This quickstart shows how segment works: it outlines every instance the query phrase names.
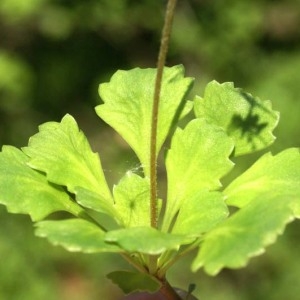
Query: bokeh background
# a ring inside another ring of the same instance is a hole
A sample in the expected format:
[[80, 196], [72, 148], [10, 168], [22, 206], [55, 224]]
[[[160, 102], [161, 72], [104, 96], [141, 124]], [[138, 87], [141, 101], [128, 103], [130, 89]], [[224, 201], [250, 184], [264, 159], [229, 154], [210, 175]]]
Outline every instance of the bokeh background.
[[[95, 151], [99, 151], [110, 185], [117, 181], [126, 170], [139, 168], [134, 156], [123, 140], [100, 120], [94, 112], [94, 107], [100, 103], [97, 90], [99, 83], [107, 81], [117, 69], [129, 69], [135, 67], [155, 67], [166, 1], [152, 0], [0, 0], [0, 145], [9, 144], [20, 147], [26, 145], [30, 136], [37, 132], [38, 125], [49, 120], [59, 121], [66, 113], [72, 114], [88, 137]], [[300, 146], [300, 0], [180, 0], [178, 4], [167, 65], [184, 64], [188, 76], [197, 77], [193, 92], [202, 95], [206, 83], [213, 79], [220, 81], [234, 81], [236, 85], [259, 97], [272, 100], [274, 108], [281, 112], [281, 121], [275, 133], [278, 138], [271, 150], [275, 153], [287, 147]], [[37, 299], [58, 300], [113, 300], [122, 299], [122, 292], [105, 278], [105, 273], [128, 266], [115, 255], [98, 254], [90, 255], [69, 253], [61, 248], [51, 246], [47, 241], [34, 236], [32, 224], [28, 216], [7, 214], [5, 208], [0, 206], [0, 299], [17, 300]], [[190, 282], [198, 284], [195, 294], [202, 300], [297, 300], [300, 296], [300, 221], [290, 224], [276, 244], [269, 247], [265, 255], [252, 259], [248, 267], [237, 271], [225, 270], [215, 277], [209, 277], [202, 272], [190, 274], [189, 267], [192, 255], [171, 270], [169, 278], [176, 287], [187, 288]], [[240, 172], [256, 159], [257, 154], [238, 160], [241, 166], [236, 172]]]

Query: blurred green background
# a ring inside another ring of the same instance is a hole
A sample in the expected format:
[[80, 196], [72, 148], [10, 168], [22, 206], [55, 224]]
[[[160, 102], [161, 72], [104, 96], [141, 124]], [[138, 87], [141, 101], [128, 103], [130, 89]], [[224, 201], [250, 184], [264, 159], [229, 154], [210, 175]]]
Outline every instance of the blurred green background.
[[[0, 0], [0, 144], [11, 144], [19, 147], [27, 144], [28, 138], [36, 132], [39, 124], [51, 120], [59, 121], [66, 113], [72, 114], [88, 137], [94, 150], [100, 152], [105, 170], [111, 184], [117, 181], [126, 170], [138, 166], [136, 160], [123, 140], [103, 123], [94, 113], [94, 106], [100, 103], [97, 91], [99, 82], [106, 82], [117, 69], [129, 69], [135, 67], [155, 67], [166, 0]], [[184, 64], [188, 76], [196, 77], [194, 93], [202, 95], [206, 83], [213, 79], [220, 81], [234, 81], [236, 85], [259, 97], [272, 100], [274, 108], [281, 112], [281, 121], [276, 131], [277, 140], [271, 151], [275, 153], [287, 147], [300, 146], [300, 0], [180, 0], [178, 4], [167, 65]], [[104, 277], [107, 272], [126, 267], [125, 263], [114, 255], [89, 255], [69, 253], [58, 247], [51, 246], [47, 241], [34, 237], [32, 224], [27, 216], [7, 214], [5, 208], [0, 206], [0, 299], [17, 300], [37, 299], [58, 300], [91, 300], [102, 299], [113, 300], [122, 299], [122, 293]], [[265, 255], [252, 259], [248, 267], [237, 271], [225, 270], [212, 279], [201, 272], [194, 274], [189, 273], [189, 266], [192, 256], [175, 266], [169, 274], [171, 282], [176, 286], [186, 288], [190, 282], [197, 283], [196, 295], [202, 300], [280, 300], [284, 299], [297, 300], [300, 296], [300, 221], [288, 225], [284, 236], [280, 237], [277, 243], [268, 248]], [[239, 173], [256, 159], [258, 155], [253, 155], [236, 161], [242, 164]]]

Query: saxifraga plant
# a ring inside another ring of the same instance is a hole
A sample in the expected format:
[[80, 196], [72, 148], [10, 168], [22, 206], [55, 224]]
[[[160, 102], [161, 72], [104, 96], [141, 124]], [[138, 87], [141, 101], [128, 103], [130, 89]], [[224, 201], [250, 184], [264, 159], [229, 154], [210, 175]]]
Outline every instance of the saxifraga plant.
[[[99, 92], [104, 104], [96, 106], [96, 113], [125, 139], [137, 156], [143, 168], [143, 175], [128, 171], [111, 191], [108, 186], [102, 169], [99, 155], [93, 152], [85, 136], [71, 115], [67, 115], [59, 122], [49, 122], [41, 125], [37, 134], [30, 138], [28, 146], [20, 150], [12, 146], [3, 146], [0, 156], [0, 203], [6, 205], [8, 212], [29, 214], [35, 225], [35, 234], [40, 237], [46, 237], [52, 244], [61, 246], [68, 250], [89, 253], [111, 252], [121, 255], [138, 271], [116, 271], [106, 275], [127, 294], [136, 291], [160, 292], [167, 299], [183, 299], [167, 281], [166, 275], [169, 268], [180, 258], [193, 250], [199, 249], [191, 267], [193, 272], [203, 268], [209, 275], [215, 275], [223, 268], [239, 268], [245, 266], [251, 257], [261, 254], [268, 245], [273, 243], [289, 222], [300, 217], [300, 154], [298, 148], [287, 149], [276, 155], [269, 153], [263, 155], [246, 171], [224, 188], [219, 180], [230, 172], [234, 165], [230, 158], [251, 153], [265, 148], [274, 142], [273, 130], [279, 121], [279, 114], [272, 109], [270, 101], [263, 101], [237, 88], [231, 83], [220, 83], [213, 81], [206, 86], [203, 97], [196, 96], [192, 101], [186, 100], [193, 83], [193, 78], [185, 78], [183, 66], [164, 67], [176, 0], [169, 0], [157, 69], [134, 69], [127, 71], [117, 71], [108, 83], [100, 84]], [[163, 202], [157, 194], [157, 157], [168, 135], [171, 141], [165, 156], [165, 164], [167, 175], [167, 199]], [[114, 220], [118, 228], [109, 228], [100, 221], [103, 213]], [[67, 211], [72, 217], [54, 221], [50, 215], [58, 211]], [[193, 111], [195, 116], [182, 129], [178, 125], [178, 121]], [[229, 205], [236, 208], [235, 213], [229, 213]], [[184, 299], [192, 299], [189, 292]]]

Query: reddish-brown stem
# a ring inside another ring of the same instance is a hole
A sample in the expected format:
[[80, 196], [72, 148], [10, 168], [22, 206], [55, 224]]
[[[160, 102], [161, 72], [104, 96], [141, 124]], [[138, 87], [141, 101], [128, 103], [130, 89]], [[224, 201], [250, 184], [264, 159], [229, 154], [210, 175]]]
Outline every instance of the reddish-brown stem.
[[164, 280], [160, 282], [162, 282], [162, 285], [160, 289], [161, 294], [164, 295], [165, 299], [168, 300], [182, 300], [181, 298], [170, 285], [168, 281], [164, 279]]
[[163, 28], [161, 41], [160, 48], [157, 65], [157, 71], [155, 83], [154, 95], [153, 100], [152, 119], [151, 130], [150, 153], [150, 190], [151, 188], [150, 197], [150, 222], [152, 227], [157, 228], [158, 217], [157, 216], [157, 133], [158, 115], [160, 95], [163, 73], [163, 71], [166, 59], [171, 31], [175, 8], [177, 0], [169, 0], [167, 6], [164, 26]]

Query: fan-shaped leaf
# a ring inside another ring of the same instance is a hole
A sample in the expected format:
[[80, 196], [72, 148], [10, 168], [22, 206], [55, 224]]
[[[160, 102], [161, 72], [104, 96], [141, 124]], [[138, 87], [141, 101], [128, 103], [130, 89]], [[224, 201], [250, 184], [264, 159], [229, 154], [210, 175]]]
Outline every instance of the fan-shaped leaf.
[[298, 148], [290, 148], [274, 156], [268, 153], [263, 156], [246, 171], [231, 183], [224, 191], [224, 192], [227, 197], [226, 203], [230, 205], [239, 207], [243, 207], [253, 200], [259, 198], [262, 202], [267, 198], [276, 197], [281, 198], [283, 202], [286, 202], [288, 198], [291, 206], [296, 217], [300, 218], [300, 153]]
[[214, 227], [228, 216], [228, 211], [227, 207], [224, 202], [223, 195], [219, 192], [214, 192], [202, 191], [193, 195], [185, 200], [182, 204], [174, 226], [171, 233], [184, 234], [190, 236], [200, 236], [204, 233], [210, 230]]
[[168, 192], [166, 212], [164, 222], [164, 229], [167, 230], [183, 202], [189, 201], [189, 198], [192, 197], [200, 191], [211, 190], [217, 189], [221, 187], [220, 178], [227, 174], [234, 164], [228, 159], [233, 149], [233, 142], [224, 131], [223, 129], [215, 125], [210, 124], [204, 118], [192, 120], [183, 130], [178, 127], [172, 139], [171, 148], [167, 154], [166, 163], [168, 182]]
[[37, 221], [56, 211], [66, 211], [76, 216], [77, 216], [83, 212], [82, 208], [71, 200], [67, 193], [59, 186], [49, 183], [44, 175], [32, 169], [27, 164], [30, 158], [17, 148], [10, 146], [4, 146], [0, 155], [0, 203], [6, 205], [9, 212], [14, 213], [30, 214], [32, 221]]
[[[99, 94], [105, 103], [96, 107], [97, 114], [107, 123], [112, 127], [126, 140], [137, 155], [143, 165], [146, 177], [149, 175], [150, 143], [152, 110], [154, 85], [157, 69], [142, 69], [136, 68], [129, 71], [118, 71], [112, 76], [111, 81], [100, 85], [99, 90]], [[191, 103], [184, 103], [183, 99], [191, 87], [193, 79], [183, 77], [184, 70], [182, 66], [175, 66], [171, 68], [165, 67], [163, 75], [158, 120], [157, 153], [158, 153], [165, 139], [173, 124], [179, 117], [184, 115], [192, 108]]]
[[140, 226], [150, 226], [150, 184], [148, 178], [143, 178], [131, 172], [127, 172], [120, 182], [115, 186], [113, 191], [115, 203], [115, 208], [117, 211], [120, 219], [123, 226], [127, 227]]
[[29, 146], [22, 150], [30, 157], [29, 166], [35, 169], [46, 173], [48, 180], [57, 184], [66, 186], [70, 192], [74, 193], [77, 186], [90, 190], [99, 194], [107, 201], [113, 201], [103, 173], [100, 161], [98, 154], [93, 153], [87, 140], [84, 134], [79, 130], [76, 122], [72, 116], [66, 115], [60, 123], [54, 122], [49, 122], [44, 124], [39, 127], [39, 133], [30, 138]]
[[194, 106], [196, 116], [206, 118], [210, 122], [223, 128], [235, 141], [235, 155], [237, 156], [263, 149], [272, 144], [275, 138], [272, 133], [278, 122], [279, 118], [278, 112], [273, 111], [271, 105], [271, 101], [263, 101], [258, 98], [256, 98], [240, 89], [234, 88], [233, 83], [226, 83], [220, 84], [215, 81], [211, 81], [206, 87], [204, 97], [196, 97]]
[[146, 254], [155, 255], [160, 254], [167, 250], [178, 249], [180, 245], [188, 244], [194, 241], [194, 239], [184, 235], [164, 233], [155, 229], [151, 227], [133, 227], [129, 228], [110, 231], [106, 233], [105, 240], [112, 243], [116, 244], [128, 252], [138, 252]]
[[81, 187], [76, 187], [75, 189], [76, 199], [77, 203], [78, 203], [84, 207], [88, 208], [92, 210], [106, 214], [117, 220], [118, 220], [118, 213], [115, 208], [115, 205], [106, 199], [104, 198], [99, 194], [86, 189]]
[[83, 252], [87, 253], [106, 252], [121, 252], [122, 250], [117, 245], [113, 245], [105, 242], [104, 238], [106, 233], [99, 228], [99, 227], [92, 223], [81, 219], [67, 219], [69, 220], [55, 221], [43, 221], [36, 224], [37, 228], [36, 229], [35, 234], [40, 237], [46, 237], [51, 243], [55, 245], [59, 245], [72, 252]]
[[207, 234], [202, 244], [198, 255], [192, 265], [192, 269], [195, 271], [203, 266], [206, 272], [211, 275], [216, 275], [223, 267], [235, 268], [239, 268], [246, 265], [250, 257], [256, 256], [263, 253], [266, 246], [275, 242], [278, 235], [282, 233], [287, 223], [293, 220], [293, 214], [291, 210], [289, 201], [283, 201], [278, 197], [271, 197], [263, 199], [256, 199], [247, 205]]

